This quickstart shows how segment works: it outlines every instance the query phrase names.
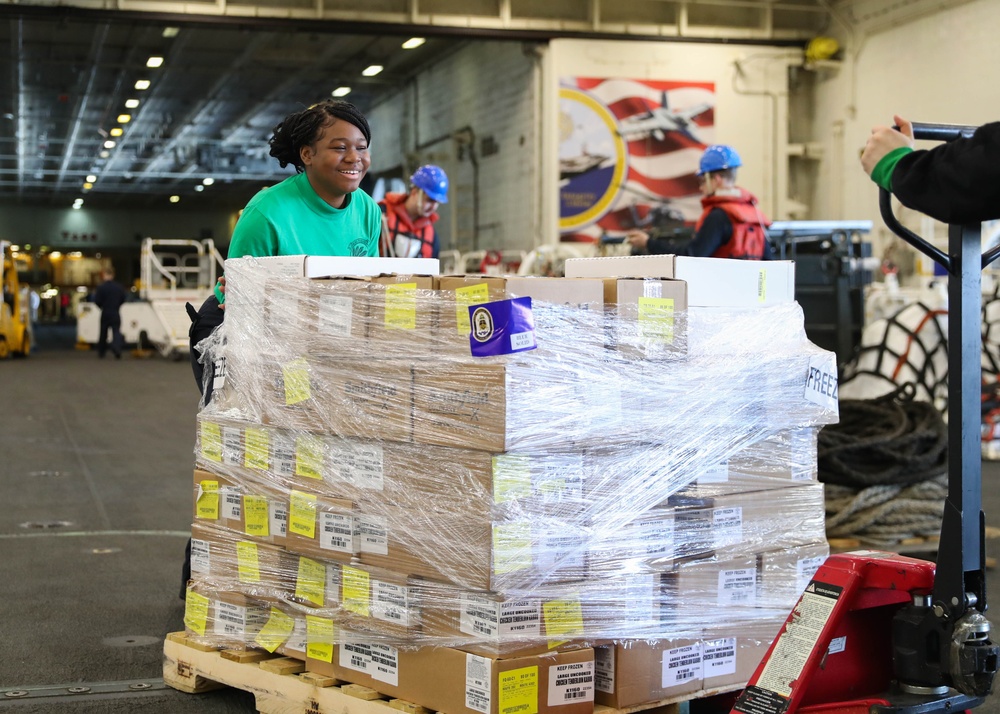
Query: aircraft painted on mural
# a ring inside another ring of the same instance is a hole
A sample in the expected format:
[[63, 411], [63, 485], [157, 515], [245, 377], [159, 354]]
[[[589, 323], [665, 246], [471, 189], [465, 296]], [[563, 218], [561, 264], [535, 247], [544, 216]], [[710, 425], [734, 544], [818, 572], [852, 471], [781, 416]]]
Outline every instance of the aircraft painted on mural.
[[697, 132], [699, 127], [694, 120], [699, 116], [712, 109], [713, 105], [709, 103], [701, 103], [682, 109], [673, 109], [668, 106], [667, 92], [663, 91], [660, 106], [652, 108], [645, 113], [631, 115], [620, 120], [618, 134], [627, 141], [640, 140], [650, 136], [661, 142], [669, 132], [679, 132], [698, 144], [704, 144]]

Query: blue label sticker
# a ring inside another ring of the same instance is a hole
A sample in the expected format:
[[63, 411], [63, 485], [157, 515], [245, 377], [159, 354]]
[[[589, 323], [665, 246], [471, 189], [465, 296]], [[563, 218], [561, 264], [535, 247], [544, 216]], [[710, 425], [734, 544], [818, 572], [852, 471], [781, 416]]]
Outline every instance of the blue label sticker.
[[468, 306], [471, 329], [470, 342], [472, 356], [481, 357], [508, 354], [529, 350], [536, 348], [531, 301], [531, 297], [521, 297], [512, 299]]

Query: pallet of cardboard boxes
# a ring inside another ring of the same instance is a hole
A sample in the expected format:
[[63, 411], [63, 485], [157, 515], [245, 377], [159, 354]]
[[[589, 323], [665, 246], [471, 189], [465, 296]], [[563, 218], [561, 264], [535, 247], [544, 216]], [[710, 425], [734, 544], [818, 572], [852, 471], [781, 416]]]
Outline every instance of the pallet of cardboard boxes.
[[[792, 291], [791, 264], [666, 258], [568, 262], [568, 278], [438, 276], [430, 260], [405, 273], [379, 261], [300, 258], [228, 260], [227, 315], [223, 328], [205, 344], [210, 358], [226, 362], [212, 400], [199, 412], [193, 487], [192, 570], [185, 617], [187, 637], [206, 646], [268, 651], [299, 659], [307, 671], [358, 684], [436, 711], [509, 714], [526, 711], [579, 714], [598, 704], [627, 707], [734, 688], [745, 682], [826, 552], [822, 487], [816, 480], [816, 433], [837, 418], [836, 402], [808, 391], [810, 370], [835, 371], [834, 356], [807, 342]], [[470, 353], [470, 305], [530, 296], [534, 349], [486, 358]]]

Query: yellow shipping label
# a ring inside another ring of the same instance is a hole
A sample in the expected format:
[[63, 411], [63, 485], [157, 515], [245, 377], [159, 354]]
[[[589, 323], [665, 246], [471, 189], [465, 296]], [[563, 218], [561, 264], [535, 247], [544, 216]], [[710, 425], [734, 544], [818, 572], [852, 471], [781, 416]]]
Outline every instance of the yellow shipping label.
[[260, 583], [260, 571], [257, 544], [246, 541], [239, 541], [237, 545], [238, 573], [240, 582], [245, 583]]
[[370, 616], [370, 577], [368, 572], [350, 566], [344, 565], [342, 571], [342, 604], [345, 609], [365, 617]]
[[293, 490], [290, 494], [290, 502], [288, 531], [307, 538], [314, 539], [315, 535], [317, 503], [317, 496]]
[[201, 453], [205, 459], [221, 463], [223, 458], [222, 439], [222, 432], [220, 424], [203, 421], [201, 423]]
[[325, 445], [321, 438], [310, 435], [304, 435], [296, 438], [295, 445], [296, 452], [295, 457], [295, 467], [296, 475], [321, 480], [323, 476], [323, 467], [325, 451]]
[[272, 606], [268, 622], [262, 628], [254, 640], [271, 654], [290, 637], [294, 628], [294, 619]]
[[209, 598], [194, 592], [191, 588], [186, 591], [184, 624], [187, 628], [200, 635], [205, 635], [207, 621], [210, 601]]
[[468, 309], [471, 305], [483, 304], [489, 301], [489, 289], [486, 283], [479, 284], [456, 289], [456, 312], [457, 332], [461, 335], [468, 335], [471, 331]]
[[285, 405], [292, 405], [311, 399], [311, 389], [308, 363], [305, 359], [301, 358], [282, 366], [285, 390]]
[[385, 310], [384, 323], [387, 328], [394, 329], [405, 329], [412, 330], [416, 328], [417, 290], [417, 283], [402, 283], [387, 286], [385, 297]]
[[323, 606], [325, 598], [326, 569], [323, 564], [303, 556], [299, 556], [299, 563], [295, 591], [296, 597], [307, 600], [317, 606]]
[[335, 634], [335, 627], [332, 619], [306, 615], [307, 627], [307, 644], [306, 651], [307, 657], [326, 662], [332, 663]]
[[528, 457], [511, 455], [499, 455], [493, 457], [493, 495], [495, 503], [502, 503], [530, 496], [531, 492], [531, 475]]
[[529, 523], [515, 523], [511, 524], [493, 525], [493, 570], [495, 574], [503, 574], [531, 568], [533, 564], [531, 530]]
[[269, 433], [266, 429], [251, 428], [247, 427], [245, 434], [245, 456], [244, 463], [245, 467], [257, 470], [268, 470], [270, 466], [269, 452], [270, 454]]
[[766, 290], [767, 288], [766, 283], [767, 273], [766, 268], [759, 268], [758, 283], [758, 301], [762, 303], [766, 301]]
[[244, 530], [246, 535], [258, 537], [269, 537], [269, 523], [268, 500], [264, 497], [246, 495], [243, 499], [243, 512], [245, 528]]
[[538, 714], [538, 704], [539, 674], [537, 665], [503, 672], [498, 675], [498, 714]]
[[543, 604], [543, 616], [550, 649], [554, 648], [573, 638], [583, 637], [584, 633], [582, 609], [578, 595], [550, 601]]
[[213, 520], [218, 520], [219, 516], [219, 482], [210, 480], [199, 481], [198, 494], [196, 500], [196, 517], [200, 519]]
[[638, 326], [641, 337], [672, 345], [674, 341], [675, 312], [674, 299], [670, 298], [644, 297], [638, 297]]

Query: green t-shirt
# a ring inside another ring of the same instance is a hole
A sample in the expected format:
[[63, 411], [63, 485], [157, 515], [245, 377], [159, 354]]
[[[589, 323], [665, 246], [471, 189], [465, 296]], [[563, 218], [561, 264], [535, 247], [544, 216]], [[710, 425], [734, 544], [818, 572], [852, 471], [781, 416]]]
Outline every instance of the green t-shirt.
[[[320, 198], [312, 188], [305, 173], [298, 173], [273, 186], [261, 190], [247, 204], [235, 227], [228, 253], [229, 258], [305, 255], [377, 257], [382, 218], [380, 207], [368, 194], [361, 190], [348, 194], [342, 208], [334, 208]], [[221, 305], [225, 297], [217, 285], [214, 292]]]
[[249, 201], [235, 227], [228, 253], [230, 258], [294, 255], [377, 257], [381, 225], [381, 212], [376, 202], [361, 189], [348, 195], [342, 208], [334, 208], [321, 199], [312, 188], [305, 173], [298, 173], [271, 187], [261, 190]]

